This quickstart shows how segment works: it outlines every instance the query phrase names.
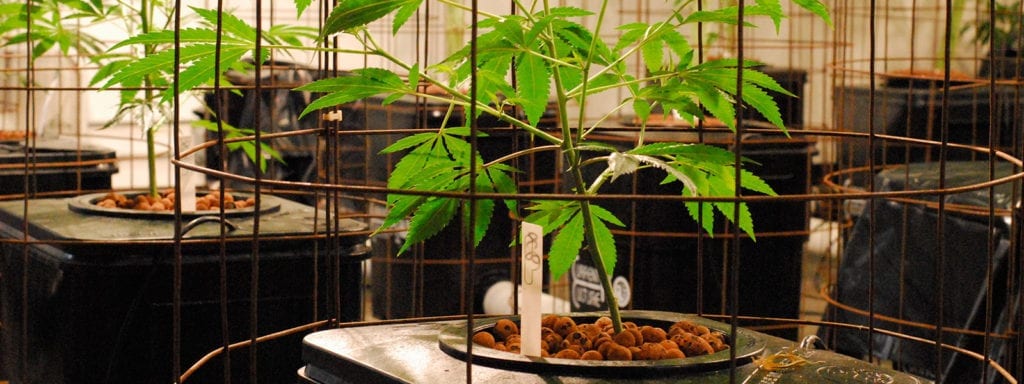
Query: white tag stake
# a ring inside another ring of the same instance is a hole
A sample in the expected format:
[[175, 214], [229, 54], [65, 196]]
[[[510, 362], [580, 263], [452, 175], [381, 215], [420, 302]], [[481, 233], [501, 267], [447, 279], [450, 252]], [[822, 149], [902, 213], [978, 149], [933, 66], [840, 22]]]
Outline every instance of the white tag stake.
[[522, 258], [521, 268], [522, 282], [522, 291], [520, 297], [520, 312], [521, 354], [528, 356], [541, 356], [541, 303], [543, 279], [543, 229], [539, 225], [523, 222], [521, 230]]
[[[180, 202], [182, 212], [195, 212], [196, 208], [196, 181], [198, 174], [194, 171], [186, 169], [181, 169], [181, 178], [180, 182], [181, 190], [181, 196], [176, 197]], [[193, 136], [190, 132], [181, 131], [179, 138], [179, 146], [183, 148], [191, 148]]]

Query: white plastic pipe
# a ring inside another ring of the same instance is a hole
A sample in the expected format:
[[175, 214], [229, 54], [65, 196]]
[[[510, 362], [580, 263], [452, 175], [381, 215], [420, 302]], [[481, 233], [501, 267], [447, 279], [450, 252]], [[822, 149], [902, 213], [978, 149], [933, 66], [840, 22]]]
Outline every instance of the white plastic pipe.
[[[487, 288], [483, 301], [483, 309], [485, 314], [494, 315], [509, 314], [513, 314], [513, 283], [509, 281], [500, 281]], [[545, 313], [565, 313], [570, 312], [571, 308], [568, 301], [543, 293], [541, 301], [541, 311]]]

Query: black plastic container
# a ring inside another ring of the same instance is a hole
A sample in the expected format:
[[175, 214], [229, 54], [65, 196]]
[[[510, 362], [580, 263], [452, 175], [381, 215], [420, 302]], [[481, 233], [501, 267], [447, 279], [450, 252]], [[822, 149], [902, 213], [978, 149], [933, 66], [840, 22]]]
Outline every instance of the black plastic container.
[[[3, 277], [3, 363], [5, 378], [17, 383], [167, 383], [177, 381], [172, 376], [173, 267], [173, 223], [169, 220], [97, 216], [70, 211], [66, 199], [40, 199], [30, 201], [29, 236], [40, 243], [22, 243], [22, 201], [0, 202], [0, 253]], [[317, 240], [310, 238], [314, 208], [264, 194], [263, 204], [280, 205], [278, 211], [261, 215], [259, 252], [258, 335], [263, 335], [336, 315], [326, 303], [333, 302], [327, 280], [313, 280], [314, 262], [318, 262], [323, 276], [331, 276], [322, 269], [333, 264], [339, 271], [343, 321], [361, 320], [361, 261], [370, 256], [363, 235], [341, 236], [340, 264], [330, 262], [334, 257], [314, 252]], [[220, 245], [216, 242], [183, 245], [181, 300], [181, 359], [183, 371], [207, 353], [222, 346], [220, 288]], [[250, 287], [253, 258], [253, 218], [229, 218], [238, 227], [228, 234], [226, 265], [228, 288], [227, 316], [231, 343], [250, 339]], [[291, 382], [300, 363], [300, 334], [256, 345], [259, 382]], [[251, 365], [248, 348], [231, 353], [232, 382], [247, 382]], [[193, 383], [224, 383], [222, 361], [218, 357], [188, 380]], [[187, 235], [192, 239], [216, 239], [221, 229], [216, 222], [198, 226]], [[343, 219], [340, 232], [362, 231], [366, 225]], [[313, 291], [318, 285], [322, 294], [314, 302]]]
[[[880, 87], [874, 91], [874, 109], [871, 115], [871, 89], [863, 86], [844, 86], [835, 89], [835, 98], [838, 102], [837, 111], [841, 130], [868, 134], [871, 127], [868, 117], [873, 116], [874, 133], [917, 139], [926, 139], [940, 142], [944, 116], [948, 121], [948, 143], [989, 147], [990, 130], [994, 129], [997, 135], [995, 143], [997, 148], [1012, 148], [1015, 122], [1015, 88], [1008, 86], [997, 86], [994, 91], [986, 86], [957, 86], [949, 88], [946, 114], [942, 113], [945, 95], [941, 86], [932, 81], [916, 80], [909, 82], [904, 79], [903, 83]], [[910, 162], [937, 161], [939, 157], [939, 145], [922, 145], [878, 138], [870, 149], [867, 139], [851, 139], [842, 148], [849, 167], [867, 166], [869, 156], [874, 156], [874, 164], [904, 164]], [[964, 160], [983, 159], [979, 153], [958, 149], [950, 149], [947, 153], [947, 160]], [[994, 95], [996, 116], [990, 116], [990, 98]]]
[[[1008, 217], [994, 217], [993, 225], [989, 225], [988, 204], [1005, 213], [1018, 208], [1016, 184], [1003, 184], [995, 187], [947, 195], [922, 197], [931, 201], [943, 198], [948, 205], [975, 208], [980, 215], [967, 215], [952, 209], [941, 215], [931, 207], [881, 199], [858, 217], [843, 253], [834, 290], [835, 299], [846, 305], [866, 311], [871, 308], [876, 314], [918, 323], [935, 324], [940, 320], [947, 328], [977, 331], [974, 335], [946, 331], [941, 339], [943, 343], [981, 353], [988, 347], [988, 356], [1006, 367], [1013, 367], [1013, 341], [995, 337], [987, 340], [984, 336], [987, 325], [994, 334], [1006, 333], [1020, 311], [1009, 277], [1013, 270], [1013, 229], [1008, 227]], [[869, 340], [867, 331], [841, 328], [822, 328], [820, 335], [842, 352], [854, 356], [870, 355], [892, 362], [901, 369], [933, 380], [941, 373], [945, 383], [1002, 383], [994, 369], [989, 368], [988, 381], [983, 381], [983, 363], [965, 355], [944, 351], [940, 368], [934, 344], [909, 341], [875, 332]], [[939, 163], [916, 163], [886, 170], [875, 175], [875, 182], [880, 191], [929, 190], [939, 187]], [[945, 163], [945, 188], [963, 187], [990, 180], [990, 164], [984, 161], [972, 162]], [[939, 338], [934, 330], [876, 320], [872, 326], [930, 340]], [[826, 311], [826, 320], [868, 326], [867, 316], [831, 305]], [[995, 178], [1007, 177], [1014, 173], [1013, 164], [1001, 163], [995, 167]], [[937, 233], [941, 219], [943, 233]]]
[[26, 172], [28, 176], [28, 192], [30, 196], [43, 192], [77, 191], [86, 190], [102, 190], [111, 188], [111, 175], [118, 172], [115, 151], [88, 145], [78, 145], [75, 141], [66, 139], [40, 140], [29, 148], [28, 157], [31, 167], [27, 172], [24, 166], [26, 159], [26, 149], [24, 141], [0, 141], [0, 164], [10, 168], [0, 169], [0, 195], [25, 194]]

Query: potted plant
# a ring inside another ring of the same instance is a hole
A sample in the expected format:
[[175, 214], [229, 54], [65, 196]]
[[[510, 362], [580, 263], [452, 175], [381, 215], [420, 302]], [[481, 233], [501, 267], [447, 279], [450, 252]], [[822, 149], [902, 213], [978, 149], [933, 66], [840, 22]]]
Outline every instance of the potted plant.
[[[190, 8], [199, 21], [188, 28], [185, 36], [176, 42], [173, 26], [175, 10], [170, 3], [159, 0], [149, 0], [136, 4], [120, 4], [130, 10], [129, 16], [123, 18], [128, 38], [112, 46], [101, 55], [92, 58], [100, 66], [90, 83], [101, 86], [101, 90], [121, 88], [117, 113], [105, 126], [110, 126], [128, 119], [141, 119], [147, 147], [148, 177], [148, 193], [152, 198], [159, 195], [155, 169], [155, 132], [162, 126], [172, 122], [179, 96], [191, 94], [205, 86], [218, 87], [231, 85], [225, 74], [229, 71], [244, 73], [258, 70], [256, 63], [266, 62], [271, 54], [269, 49], [256, 50], [259, 44], [299, 47], [315, 35], [311, 27], [291, 26], [264, 31], [259, 37], [262, 41], [258, 43], [254, 27], [228, 12], [223, 13], [221, 41], [217, 39], [218, 13], [210, 9]], [[261, 171], [266, 169], [268, 159], [284, 162], [278, 152], [265, 142], [256, 142], [254, 129], [234, 127], [211, 111], [224, 109], [207, 106], [215, 118], [213, 122], [199, 121], [196, 125], [215, 133], [228, 150], [241, 150]], [[182, 55], [175, 57], [175, 44], [180, 44]]]
[[[95, 202], [91, 195], [68, 198], [0, 201], [0, 267], [7, 278], [3, 280], [3, 371], [7, 378], [23, 383], [94, 382], [171, 382], [172, 358], [197, 359], [227, 340], [245, 339], [251, 331], [274, 332], [308, 321], [316, 310], [310, 293], [318, 282], [293, 276], [312, 269], [322, 255], [300, 245], [324, 241], [324, 232], [317, 232], [315, 208], [264, 194], [258, 221], [239, 218], [253, 216], [254, 208], [231, 210], [211, 221], [216, 209], [189, 226], [189, 214], [178, 227], [171, 212], [140, 212], [79, 204]], [[117, 119], [139, 121], [150, 144], [154, 131], [174, 121], [176, 98], [220, 79], [225, 70], [250, 70], [256, 46], [254, 28], [229, 14], [221, 15], [228, 30], [223, 45], [217, 46], [211, 11], [197, 10], [198, 24], [187, 30], [181, 63], [174, 60], [173, 3], [159, 1], [125, 2], [46, 0], [2, 5], [3, 24], [12, 44], [31, 44], [33, 55], [48, 49], [69, 55], [88, 46], [90, 63], [100, 68], [91, 86], [123, 95]], [[367, 255], [356, 232], [364, 230], [363, 224], [343, 219], [333, 229], [342, 239], [335, 245], [345, 277]], [[291, 375], [278, 367], [299, 365], [298, 343], [265, 347], [259, 358], [263, 376]], [[271, 161], [272, 148], [254, 145], [257, 132], [212, 125], [228, 148], [240, 146], [259, 163]], [[134, 35], [123, 43], [109, 47], [84, 36], [90, 31], [69, 29], [90, 15]], [[286, 30], [275, 28], [263, 36], [263, 43], [302, 46], [301, 38], [315, 35], [309, 27], [291, 27]], [[178, 354], [174, 354], [171, 307], [184, 306], [177, 324], [184, 336]], [[148, 145], [149, 185], [143, 196], [159, 192], [154, 170], [155, 146]], [[241, 376], [250, 366], [247, 354], [235, 353], [232, 366], [235, 376]], [[222, 372], [214, 369], [198, 378], [215, 383]], [[222, 308], [233, 324], [218, 329]], [[226, 52], [220, 68], [213, 63], [214, 51]], [[250, 309], [258, 305], [260, 322], [249, 322]], [[255, 264], [266, 268], [257, 279], [251, 278]], [[232, 287], [223, 295], [216, 283], [222, 281]], [[179, 275], [184, 283], [178, 289], [171, 280]], [[77, 37], [98, 45], [68, 41]], [[274, 289], [254, 285], [256, 280]], [[49, 321], [60, 317], [76, 321]], [[212, 221], [223, 225], [198, 225]]]
[[[697, 53], [681, 30], [699, 23], [738, 24], [739, 5], [712, 10], [696, 10], [693, 1], [678, 1], [662, 21], [621, 25], [622, 36], [613, 44], [599, 38], [608, 2], [590, 9], [551, 6], [546, 2], [517, 2], [514, 14], [477, 13], [479, 34], [465, 47], [437, 63], [406, 62], [382, 47], [366, 25], [393, 14], [392, 31], [398, 31], [424, 3], [419, 0], [385, 2], [351, 0], [339, 2], [326, 20], [320, 37], [325, 41], [342, 33], [356, 39], [360, 46], [324, 50], [374, 55], [399, 69], [361, 68], [345, 76], [319, 80], [299, 89], [323, 94], [306, 109], [308, 113], [375, 96], [386, 95], [385, 102], [410, 95], [464, 109], [469, 116], [489, 115], [536, 138], [541, 145], [510, 152], [496, 161], [484, 162], [470, 142], [485, 133], [468, 124], [408, 136], [385, 149], [385, 153], [405, 152], [388, 179], [388, 214], [377, 233], [407, 220], [408, 234], [399, 253], [432, 236], [457, 219], [476, 224], [468, 231], [476, 242], [489, 230], [495, 205], [505, 203], [511, 212], [518, 212], [513, 174], [517, 171], [506, 162], [537, 151], [552, 150], [562, 155], [576, 199], [534, 199], [527, 204], [525, 221], [541, 225], [545, 234], [554, 234], [547, 261], [553, 276], [564, 274], [580, 254], [588, 255], [601, 275], [609, 318], [616, 333], [624, 329], [609, 276], [616, 262], [614, 228], [624, 223], [590, 197], [598, 196], [603, 185], [637, 172], [659, 172], [666, 183], [676, 183], [692, 217], [712, 233], [715, 210], [754, 238], [753, 219], [743, 204], [727, 201], [741, 193], [735, 187], [772, 195], [772, 187], [749, 171], [736, 168], [736, 156], [729, 151], [702, 144], [644, 141], [644, 132], [655, 108], [661, 107], [698, 127], [698, 121], [714, 117], [735, 132], [736, 101], [741, 93], [745, 108], [753, 108], [785, 133], [775, 101], [766, 94], [766, 90], [789, 94], [768, 76], [751, 69], [756, 63], [725, 59], [696, 62]], [[634, 110], [640, 130], [634, 147], [623, 151], [594, 139], [601, 131], [601, 122], [626, 109]], [[628, 94], [600, 119], [589, 121], [569, 109], [573, 103], [583, 110], [596, 98], [615, 88]], [[761, 2], [741, 8], [748, 17], [767, 16], [778, 25], [783, 15], [781, 3]], [[553, 97], [559, 125], [555, 130], [537, 128], [537, 123]], [[830, 23], [826, 8], [820, 1], [794, 1]], [[636, 76], [626, 69], [626, 59], [640, 56], [648, 75]], [[501, 194], [497, 199], [474, 199], [472, 205], [449, 194]], [[468, 11], [472, 8], [455, 1], [441, 0], [442, 5]], [[585, 179], [587, 168], [598, 167], [596, 179]], [[583, 18], [596, 22], [595, 30], [584, 27]]]
[[[159, 182], [156, 175], [156, 131], [170, 122], [174, 95], [186, 95], [198, 85], [212, 85], [215, 68], [225, 73], [229, 70], [250, 71], [253, 66], [234, 50], [222, 60], [223, 68], [201, 65], [188, 72], [189, 81], [179, 83], [179, 88], [171, 89], [174, 66], [173, 56], [166, 50], [174, 43], [170, 32], [173, 10], [170, 4], [161, 0], [147, 0], [140, 3], [108, 1], [42, 0], [28, 2], [0, 1], [0, 35], [6, 37], [5, 48], [25, 45], [32, 62], [51, 54], [70, 59], [77, 65], [97, 65], [99, 69], [91, 81], [91, 85], [102, 85], [102, 89], [121, 88], [117, 114], [109, 119], [104, 128], [130, 120], [141, 120], [145, 139], [147, 158], [147, 193], [152, 198], [159, 197]], [[229, 150], [242, 150], [261, 170], [266, 168], [267, 157], [282, 161], [275, 149], [263, 142], [259, 146], [263, 156], [257, 159], [257, 144], [252, 138], [254, 130], [234, 127], [224, 124], [199, 124], [206, 129], [221, 133]], [[278, 28], [265, 34], [264, 39], [269, 43], [302, 45], [301, 39], [315, 37], [312, 27], [291, 27], [287, 29]], [[95, 33], [98, 25], [109, 28], [116, 27], [131, 36], [162, 36], [143, 42], [128, 40], [113, 46]], [[242, 23], [239, 30], [229, 30], [228, 49], [242, 42], [254, 47], [253, 35], [241, 36], [232, 33], [243, 33], [248, 26]], [[205, 17], [197, 30], [212, 32], [212, 21]], [[212, 46], [214, 38], [191, 41], [195, 49], [204, 44]], [[181, 64], [186, 67], [203, 57], [185, 57]], [[232, 20], [241, 21], [229, 15]]]
[[[981, 11], [973, 21], [963, 26], [960, 33], [973, 32], [973, 42], [981, 46], [988, 46], [990, 54], [982, 58], [978, 76], [984, 78], [991, 75], [998, 79], [1012, 79], [1021, 77], [1022, 71], [1017, 60], [1021, 42], [1021, 1], [997, 1], [993, 3], [984, 2]], [[990, 4], [994, 4], [994, 9], [989, 9]]]

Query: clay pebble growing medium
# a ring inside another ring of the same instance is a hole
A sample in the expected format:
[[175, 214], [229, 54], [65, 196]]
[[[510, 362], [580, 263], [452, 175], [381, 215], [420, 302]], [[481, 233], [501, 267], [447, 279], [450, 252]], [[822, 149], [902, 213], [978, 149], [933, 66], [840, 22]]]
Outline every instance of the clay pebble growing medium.
[[[144, 193], [130, 197], [116, 192], [110, 192], [96, 203], [97, 206], [108, 208], [117, 208], [150, 211], [174, 211], [175, 194], [173, 190], [168, 190], [160, 193], [159, 197], [150, 196]], [[199, 211], [219, 209], [220, 203], [220, 193], [212, 192], [197, 197], [195, 209]], [[244, 200], [236, 200], [232, 194], [224, 193], [223, 203], [225, 209], [240, 209], [253, 206], [256, 201], [252, 196]]]
[[[638, 325], [632, 322], [623, 322], [623, 332], [615, 334], [610, 317], [601, 317], [592, 323], [577, 324], [570, 316], [547, 315], [542, 320], [541, 356], [546, 357], [585, 360], [619, 360], [623, 361], [675, 359], [710, 354], [729, 348], [724, 334], [685, 320], [674, 323], [668, 330], [648, 325]], [[513, 320], [503, 319], [496, 322], [493, 328], [476, 332], [473, 337], [473, 343], [487, 348], [519, 354], [521, 340], [518, 326]]]

